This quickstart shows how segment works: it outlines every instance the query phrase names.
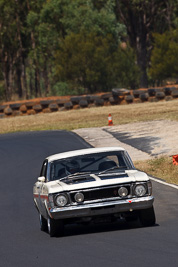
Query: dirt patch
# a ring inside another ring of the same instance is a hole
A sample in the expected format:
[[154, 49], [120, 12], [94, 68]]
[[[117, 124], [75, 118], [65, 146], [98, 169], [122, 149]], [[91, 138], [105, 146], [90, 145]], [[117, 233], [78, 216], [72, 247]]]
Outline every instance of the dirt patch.
[[95, 147], [108, 146], [120, 146], [125, 148], [129, 153], [133, 160], [143, 160], [158, 157], [164, 155], [172, 156], [173, 155], [178, 154], [178, 122], [167, 120], [154, 120], [156, 121], [140, 122], [114, 126], [108, 127], [81, 129], [74, 130], [78, 134], [88, 142]]

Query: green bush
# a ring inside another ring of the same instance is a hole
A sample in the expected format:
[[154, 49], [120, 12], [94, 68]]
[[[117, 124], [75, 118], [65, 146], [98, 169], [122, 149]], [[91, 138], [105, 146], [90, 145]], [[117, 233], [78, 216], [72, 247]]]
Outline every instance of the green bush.
[[149, 70], [149, 75], [152, 80], [157, 81], [157, 84], [159, 84], [164, 80], [170, 78], [177, 78], [178, 74], [178, 64], [177, 66], [178, 58], [178, 29], [176, 30], [172, 30], [171, 32], [167, 32], [163, 34], [160, 34], [156, 33], [153, 35], [154, 39], [154, 46], [151, 57], [151, 66]]
[[58, 82], [52, 87], [51, 91], [51, 95], [55, 96], [59, 96], [72, 95], [83, 94], [85, 93], [85, 89], [81, 87], [77, 87], [75, 88], [65, 82]]
[[59, 48], [55, 55], [55, 65], [56, 80], [62, 81], [68, 84], [72, 84], [75, 87], [87, 88], [89, 93], [93, 93], [97, 91], [107, 91], [116, 86], [120, 86], [124, 87], [133, 88], [137, 87], [139, 79], [139, 71], [136, 65], [136, 59], [134, 51], [130, 48], [128, 43], [124, 49], [118, 43], [117, 45], [112, 35], [104, 36], [106, 37], [99, 36], [95, 33], [89, 33], [83, 32], [78, 34], [71, 33], [60, 43]]

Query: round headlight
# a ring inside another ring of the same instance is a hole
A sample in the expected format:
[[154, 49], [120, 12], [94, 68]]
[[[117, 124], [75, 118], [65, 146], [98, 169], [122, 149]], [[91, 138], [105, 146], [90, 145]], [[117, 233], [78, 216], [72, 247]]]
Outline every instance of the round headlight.
[[60, 194], [59, 196], [58, 194], [55, 200], [56, 204], [61, 207], [65, 206], [66, 205], [68, 201], [67, 197], [63, 194]]
[[82, 193], [78, 192], [79, 193], [76, 193], [74, 197], [76, 202], [78, 202], [79, 203], [84, 201], [84, 195]]
[[140, 197], [145, 195], [146, 193], [146, 189], [144, 185], [137, 185], [135, 188], [135, 194]]
[[126, 197], [128, 195], [128, 191], [126, 187], [121, 187], [118, 189], [118, 193], [120, 197]]

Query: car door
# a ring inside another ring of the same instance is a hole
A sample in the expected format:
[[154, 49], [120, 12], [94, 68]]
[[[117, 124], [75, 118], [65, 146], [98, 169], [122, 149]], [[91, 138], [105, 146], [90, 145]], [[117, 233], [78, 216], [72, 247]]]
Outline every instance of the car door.
[[45, 182], [41, 182], [39, 181], [37, 182], [37, 186], [38, 196], [39, 194], [38, 200], [39, 210], [42, 215], [45, 216], [46, 214], [45, 201], [47, 197], [45, 193], [44, 195], [44, 190], [47, 178], [46, 176], [47, 174], [47, 168], [48, 162], [46, 159], [43, 163], [40, 174], [40, 177], [45, 177]]

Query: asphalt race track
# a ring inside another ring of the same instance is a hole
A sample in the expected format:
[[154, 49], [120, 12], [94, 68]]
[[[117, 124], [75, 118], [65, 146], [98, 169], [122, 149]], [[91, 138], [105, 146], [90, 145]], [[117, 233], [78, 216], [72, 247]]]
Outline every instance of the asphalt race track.
[[46, 156], [60, 152], [88, 147], [90, 146], [75, 134], [64, 131], [48, 131], [44, 132], [35, 132], [0, 135], [0, 209], [1, 213], [0, 220], [0, 267], [50, 266], [95, 267], [105, 266], [109, 267], [124, 266], [151, 267], [178, 266], [178, 190], [165, 185], [153, 182], [155, 201], [155, 209], [157, 220], [157, 225], [153, 227], [148, 227], [142, 228], [135, 224], [122, 221], [111, 224], [101, 224], [84, 226], [74, 225], [67, 226], [63, 237], [55, 238], [50, 238], [48, 234], [40, 231], [37, 211], [35, 209], [33, 203], [32, 188], [39, 174], [42, 162]]

